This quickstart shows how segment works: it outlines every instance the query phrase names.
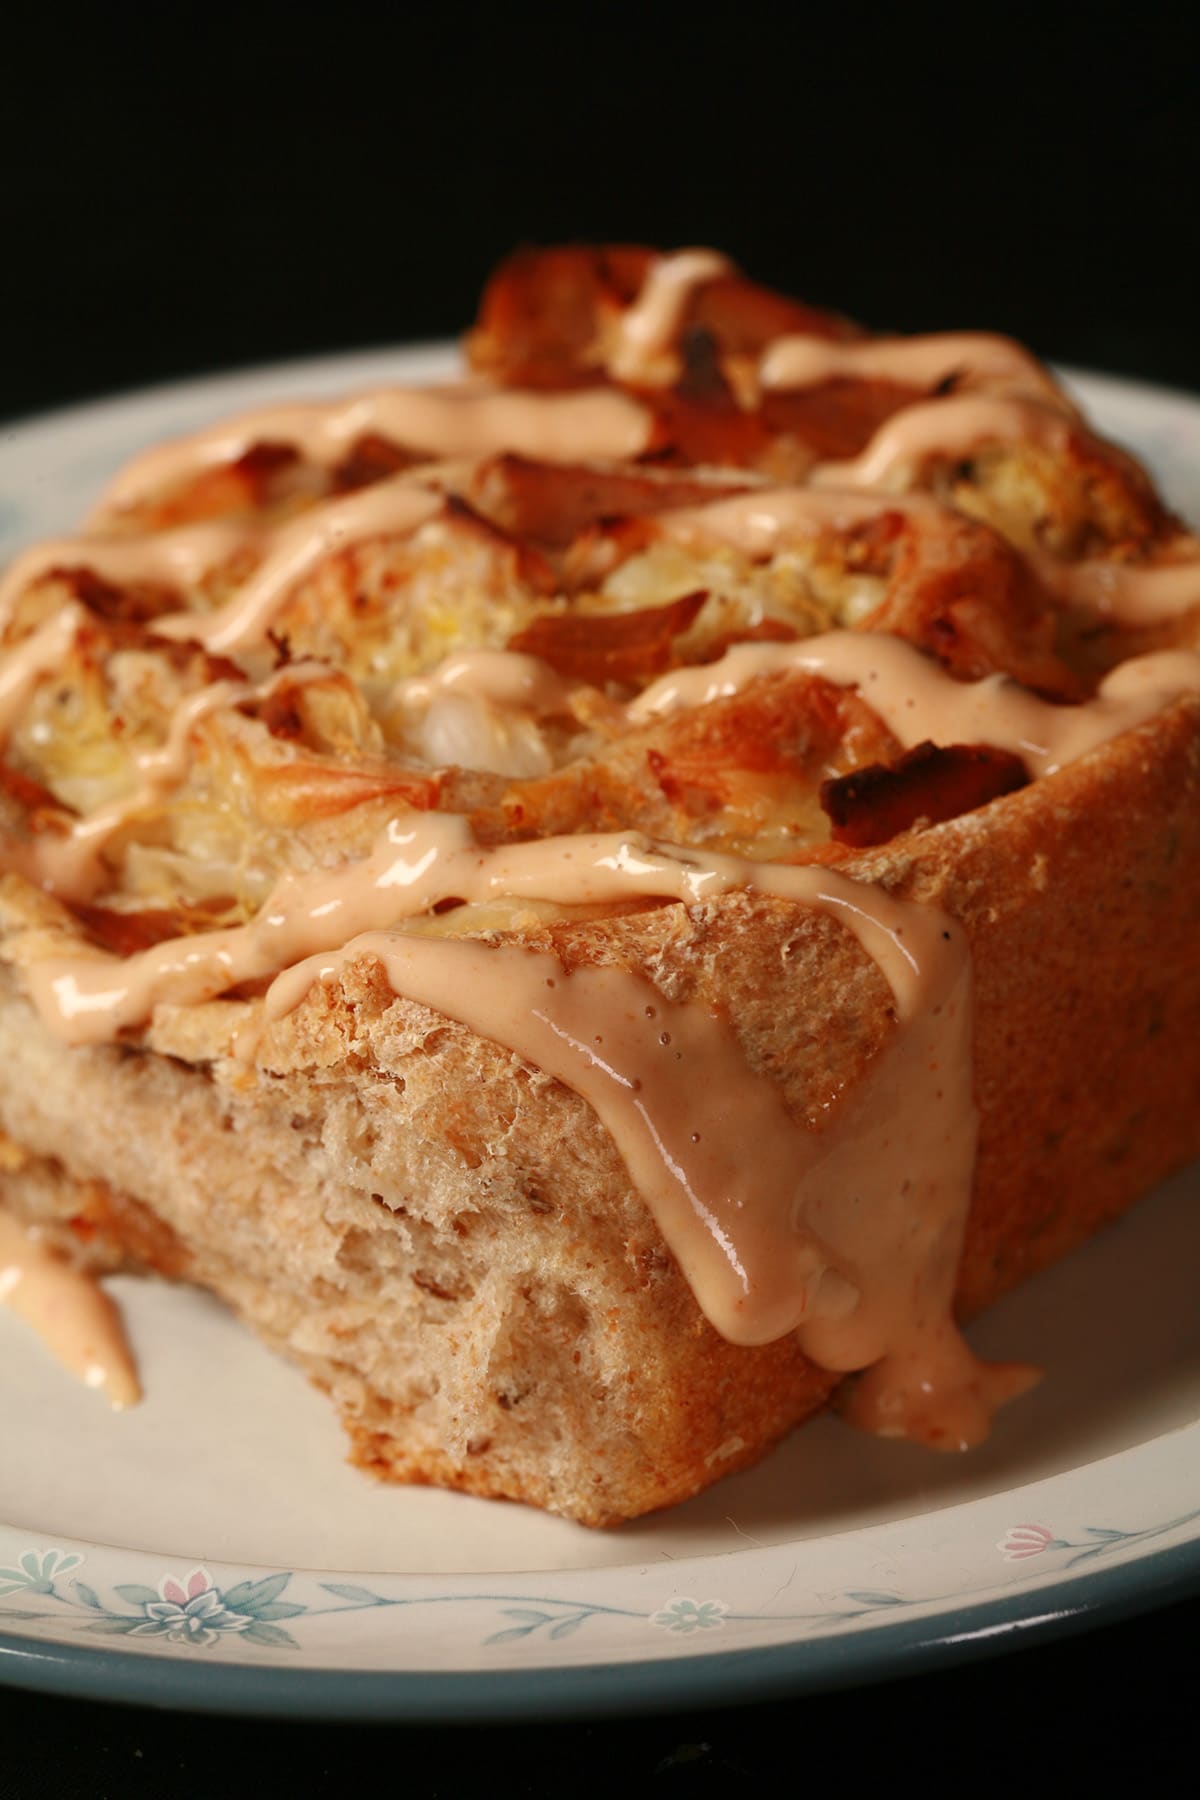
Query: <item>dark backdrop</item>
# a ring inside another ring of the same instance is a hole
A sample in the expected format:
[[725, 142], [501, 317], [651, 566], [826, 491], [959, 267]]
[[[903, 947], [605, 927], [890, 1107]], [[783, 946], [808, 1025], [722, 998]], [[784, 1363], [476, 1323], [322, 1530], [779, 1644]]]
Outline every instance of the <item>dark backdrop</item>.
[[0, 415], [187, 372], [338, 347], [449, 334], [465, 324], [488, 265], [516, 242], [576, 237], [719, 244], [762, 278], [885, 327], [996, 327], [1027, 338], [1045, 355], [1200, 387], [1200, 347], [1191, 264], [1200, 160], [1195, 116], [1199, 38], [1195, 6], [869, 6], [738, 3], [696, 9], [434, 5], [227, 6], [178, 0], [160, 7], [9, 7], [4, 20], [5, 93], [0, 115]]

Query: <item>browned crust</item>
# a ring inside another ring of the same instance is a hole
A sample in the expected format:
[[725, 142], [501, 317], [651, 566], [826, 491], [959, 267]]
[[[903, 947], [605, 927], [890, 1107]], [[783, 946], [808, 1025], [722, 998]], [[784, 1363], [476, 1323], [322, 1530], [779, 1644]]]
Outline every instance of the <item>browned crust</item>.
[[[729, 1345], [701, 1317], [601, 1126], [583, 1102], [490, 1043], [395, 996], [371, 963], [349, 969], [340, 992], [317, 991], [265, 1039], [252, 1107], [265, 1113], [303, 1092], [319, 1107], [322, 1084], [346, 1082], [420, 1124], [431, 1158], [479, 1207], [492, 1187], [510, 1196], [478, 1230], [493, 1247], [521, 1233], [559, 1291], [583, 1296], [589, 1327], [566, 1301], [545, 1315], [534, 1340], [508, 1345], [504, 1365], [460, 1359], [459, 1378], [478, 1387], [466, 1443], [439, 1443], [420, 1407], [347, 1385], [338, 1362], [292, 1350], [339, 1401], [358, 1461], [380, 1475], [533, 1501], [597, 1526], [678, 1501], [755, 1458], [827, 1400], [833, 1381], [803, 1358], [792, 1339], [752, 1350]], [[946, 908], [966, 925], [974, 950], [977, 1009], [975, 1056], [981, 1131], [976, 1184], [957, 1293], [966, 1317], [1077, 1244], [1200, 1147], [1200, 702], [1180, 702], [1167, 714], [1052, 777], [970, 815], [853, 858], [850, 870]], [[643, 971], [671, 996], [719, 995], [753, 1065], [775, 1071], [797, 1116], [811, 1118], [860, 1072], [891, 1031], [888, 994], [877, 971], [842, 929], [789, 903], [734, 894], [690, 911], [681, 907], [531, 933], [526, 942], [552, 943], [565, 962], [606, 960]], [[171, 1171], [133, 1209], [106, 1200], [105, 1222], [135, 1257], [162, 1265], [133, 1229], [145, 1205], [186, 1243], [198, 1275], [254, 1318], [270, 1339], [288, 1346], [288, 1332], [220, 1252], [228, 1222], [174, 1206]], [[553, 1390], [566, 1443], [548, 1457], [502, 1382]], [[84, 1052], [107, 1069], [113, 1104], [129, 1106], [146, 1058]], [[197, 1088], [200, 1119], [232, 1103], [202, 1070], [171, 1065], [170, 1079]], [[179, 1126], [178, 1165], [193, 1181], [207, 1169], [204, 1126]], [[62, 1153], [78, 1180], [90, 1180], [83, 1148]], [[451, 1277], [427, 1276], [433, 1313]], [[283, 1220], [270, 1255], [289, 1257]], [[254, 1230], [272, 1230], [270, 1195]], [[527, 1109], [519, 1094], [539, 1082]]]
[[[968, 927], [976, 960], [976, 1081], [982, 1123], [976, 1183], [958, 1282], [957, 1310], [968, 1319], [1018, 1283], [1075, 1247], [1200, 1148], [1200, 704], [1187, 703], [1059, 775], [940, 828], [910, 835], [852, 869], [944, 907]], [[734, 1439], [721, 1472], [744, 1466], [823, 1404], [832, 1384], [786, 1340], [753, 1351], [730, 1346], [699, 1318], [689, 1294], [676, 1292], [664, 1317], [662, 1292], [654, 1337], [630, 1343], [639, 1411], [674, 1387], [669, 1408], [659, 1405], [650, 1463], [631, 1455], [623, 1471], [609, 1470], [627, 1516], [682, 1499], [713, 1479], [706, 1456]], [[825, 925], [781, 903], [729, 901], [714, 906], [687, 950], [687, 979], [703, 989], [705, 971], [720, 970], [720, 987], [751, 1061], [763, 1060], [779, 995], [763, 992], [779, 939], [764, 915], [793, 927], [815, 992], [806, 1025], [825, 1029], [820, 1049], [846, 1043], [839, 999], [861, 985], [860, 953], [844, 941], [831, 959]], [[378, 1435], [355, 1434], [355, 1456], [380, 1473], [447, 1483], [477, 1493], [512, 1492], [486, 1451], [458, 1465], [427, 1449], [416, 1459]], [[611, 956], [621, 943], [631, 965], [654, 970], [643, 920], [554, 933], [563, 952]], [[841, 1071], [832, 1055], [816, 1075], [794, 1068], [786, 1085], [792, 1103], [807, 1110]], [[688, 1346], [684, 1366], [675, 1372], [661, 1350], [682, 1334]], [[861, 1053], [884, 1025], [886, 1002], [878, 992]]]

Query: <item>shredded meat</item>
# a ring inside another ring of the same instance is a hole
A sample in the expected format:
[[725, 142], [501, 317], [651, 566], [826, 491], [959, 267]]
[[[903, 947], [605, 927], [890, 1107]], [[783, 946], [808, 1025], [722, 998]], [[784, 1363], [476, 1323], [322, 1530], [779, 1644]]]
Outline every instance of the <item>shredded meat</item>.
[[573, 542], [586, 527], [601, 520], [637, 518], [671, 508], [696, 505], [744, 490], [745, 482], [732, 475], [722, 481], [702, 480], [683, 472], [663, 478], [633, 467], [617, 468], [581, 464], [537, 462], [512, 453], [487, 460], [474, 475], [470, 497], [474, 505], [504, 531], [560, 550]]
[[630, 612], [599, 614], [562, 613], [539, 616], [510, 640], [509, 648], [539, 657], [563, 676], [600, 686], [609, 681], [625, 683], [650, 679], [672, 666], [674, 641], [693, 623], [707, 596], [702, 589], [662, 606]]

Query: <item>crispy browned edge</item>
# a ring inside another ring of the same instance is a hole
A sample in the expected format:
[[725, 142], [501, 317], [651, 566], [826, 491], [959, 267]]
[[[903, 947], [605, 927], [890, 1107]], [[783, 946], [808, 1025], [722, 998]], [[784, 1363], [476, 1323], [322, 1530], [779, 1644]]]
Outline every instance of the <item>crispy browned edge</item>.
[[[968, 815], [855, 858], [846, 869], [945, 908], [967, 927], [976, 971], [975, 1085], [981, 1117], [978, 1167], [956, 1298], [964, 1319], [1075, 1246], [1200, 1149], [1200, 701], [1187, 700], [1066, 770]], [[573, 1132], [596, 1183], [580, 1200], [574, 1225], [619, 1265], [621, 1347], [629, 1369], [627, 1392], [611, 1391], [590, 1443], [588, 1396], [581, 1396], [574, 1479], [552, 1481], [511, 1442], [464, 1458], [404, 1441], [402, 1419], [374, 1425], [348, 1418], [355, 1459], [388, 1477], [528, 1500], [600, 1526], [679, 1501], [754, 1459], [827, 1400], [834, 1382], [805, 1359], [792, 1338], [754, 1350], [729, 1345], [706, 1323], [629, 1182], [607, 1133], [579, 1098], [552, 1082], [540, 1091], [543, 1132], [530, 1141], [534, 1158]], [[812, 1109], [853, 1078], [891, 1030], [888, 994], [878, 973], [841, 927], [791, 904], [734, 894], [696, 909], [662, 908], [632, 918], [553, 928], [546, 934], [566, 963], [609, 959], [725, 1005], [751, 1062], [776, 1072], [794, 1109]], [[340, 994], [319, 990], [265, 1039], [259, 1062], [301, 1080], [316, 1067], [327, 1077], [348, 1049], [359, 1080], [371, 1081], [370, 1048], [391, 1021], [418, 1010], [392, 996], [376, 967], [357, 966]], [[160, 1256], [140, 1204], [95, 1189], [89, 1202], [108, 1235], [170, 1274], [182, 1266], [177, 1245]], [[455, 1024], [445, 1025], [434, 1053], [485, 1089], [511, 1072], [511, 1056]], [[436, 1121], [470, 1160], [481, 1127], [479, 1110]]]

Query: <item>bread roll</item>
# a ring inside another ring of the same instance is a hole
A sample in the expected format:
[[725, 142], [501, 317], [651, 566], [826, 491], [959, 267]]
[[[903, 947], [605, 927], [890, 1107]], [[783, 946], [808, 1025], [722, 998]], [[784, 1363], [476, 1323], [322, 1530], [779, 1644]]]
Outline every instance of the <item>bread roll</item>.
[[957, 1325], [1086, 1236], [1200, 1149], [1200, 550], [1129, 457], [1097, 437], [1034, 357], [982, 333], [885, 340], [756, 288], [714, 252], [528, 252], [493, 277], [467, 349], [479, 373], [468, 385], [269, 410], [146, 453], [120, 474], [81, 535], [25, 552], [0, 585], [0, 944], [4, 1208], [77, 1268], [137, 1267], [209, 1287], [332, 1394], [360, 1464], [385, 1477], [519, 1499], [601, 1526], [680, 1500], [754, 1459], [832, 1398], [860, 1426], [946, 1448], [969, 1447], [1035, 1374], [974, 1359]]

